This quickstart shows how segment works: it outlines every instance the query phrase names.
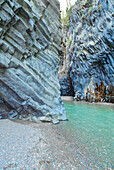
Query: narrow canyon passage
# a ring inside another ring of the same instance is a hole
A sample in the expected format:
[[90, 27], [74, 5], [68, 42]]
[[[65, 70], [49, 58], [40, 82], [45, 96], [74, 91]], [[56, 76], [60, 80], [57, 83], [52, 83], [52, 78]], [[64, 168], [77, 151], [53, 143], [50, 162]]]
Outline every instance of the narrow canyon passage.
[[[31, 170], [114, 170], [113, 159], [113, 154], [114, 120], [113, 122], [114, 113], [114, 38], [113, 34], [114, 30], [113, 24], [114, 12], [113, 0], [77, 0], [72, 4], [73, 0], [45, 0], [0, 0], [0, 169]], [[63, 7], [65, 11], [60, 11], [60, 2], [68, 4]]]

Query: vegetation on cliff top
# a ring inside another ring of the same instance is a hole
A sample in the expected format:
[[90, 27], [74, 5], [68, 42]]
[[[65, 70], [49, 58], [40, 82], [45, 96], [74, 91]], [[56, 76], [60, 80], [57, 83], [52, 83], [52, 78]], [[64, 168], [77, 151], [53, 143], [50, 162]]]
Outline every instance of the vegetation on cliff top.
[[[79, 1], [75, 1], [75, 4], [73, 5], [72, 6], [70, 0], [68, 0], [70, 1], [66, 0], [67, 5], [66, 12], [66, 14], [63, 10], [62, 12], [62, 16], [61, 20], [63, 27], [66, 26], [69, 28], [70, 26], [70, 17], [71, 13], [76, 6], [77, 6], [78, 2]], [[86, 17], [89, 13], [91, 13], [94, 7], [98, 10], [100, 10], [102, 8], [102, 4], [101, 6], [98, 2], [95, 1], [97, 0], [89, 1], [91, 0], [87, 0], [83, 6], [82, 11], [82, 15], [81, 19], [82, 21], [84, 17]], [[84, 15], [86, 16], [84, 16], [83, 11], [83, 9], [86, 7], [88, 7], [87, 13]]]

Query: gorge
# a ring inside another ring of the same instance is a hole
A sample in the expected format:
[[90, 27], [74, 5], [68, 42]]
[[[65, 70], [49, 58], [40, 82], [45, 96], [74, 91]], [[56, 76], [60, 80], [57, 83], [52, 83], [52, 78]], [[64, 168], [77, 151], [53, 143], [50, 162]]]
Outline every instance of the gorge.
[[[0, 118], [22, 119], [36, 122], [43, 121], [57, 123], [61, 120], [66, 120], [66, 113], [60, 95], [60, 84], [61, 86], [61, 95], [69, 96], [73, 96], [75, 100], [79, 100], [91, 102], [114, 102], [114, 63], [113, 52], [114, 54], [113, 43], [114, 38], [113, 35], [113, 5], [112, 0], [102, 1], [101, 0], [77, 1], [75, 5], [66, 10], [66, 15], [62, 20], [62, 26], [61, 24], [60, 5], [58, 0], [41, 0], [1, 0], [0, 3]], [[59, 77], [58, 74], [58, 69], [59, 71]]]
[[0, 0], [0, 169], [18, 169], [59, 170], [114, 170], [113, 158], [114, 120], [114, 56], [114, 44], [113, 21], [114, 16], [113, 9], [113, 4], [112, 0], [76, 0], [74, 5], [70, 5], [66, 10], [66, 14], [61, 19], [60, 5], [60, 1], [68, 3], [74, 0]]

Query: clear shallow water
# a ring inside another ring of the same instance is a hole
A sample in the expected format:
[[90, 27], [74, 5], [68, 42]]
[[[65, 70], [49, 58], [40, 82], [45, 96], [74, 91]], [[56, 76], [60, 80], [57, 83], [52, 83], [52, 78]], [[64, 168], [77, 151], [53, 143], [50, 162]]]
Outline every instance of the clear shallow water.
[[91, 169], [113, 169], [113, 159], [114, 137], [114, 108], [110, 107], [92, 105], [80, 103], [64, 103], [65, 109], [66, 107], [67, 117], [70, 120], [67, 122], [62, 122], [60, 125], [61, 130], [67, 138], [69, 140], [74, 144], [75, 148], [74, 154], [76, 154], [76, 157], [79, 157], [79, 161], [83, 164], [85, 164], [88, 170]]

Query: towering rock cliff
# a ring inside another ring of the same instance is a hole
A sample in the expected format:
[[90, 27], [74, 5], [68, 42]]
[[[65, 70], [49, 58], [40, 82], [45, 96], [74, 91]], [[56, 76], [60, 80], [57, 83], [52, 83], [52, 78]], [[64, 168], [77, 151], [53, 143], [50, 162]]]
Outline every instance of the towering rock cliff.
[[51, 121], [56, 123], [60, 120], [66, 120], [65, 112], [60, 96], [60, 89], [58, 75], [58, 55], [60, 50], [61, 40], [61, 34], [60, 11], [60, 6], [58, 0], [0, 0], [0, 118], [16, 118], [38, 122], [39, 121]]
[[66, 22], [63, 29], [63, 48], [65, 52], [63, 59], [63, 61], [61, 57], [60, 71], [59, 69], [61, 89], [63, 95], [69, 95], [74, 89], [75, 98], [76, 100], [97, 101], [108, 101], [113, 102], [114, 100], [114, 48], [113, 20], [114, 14], [113, 8], [113, 4], [112, 0], [90, 0], [82, 1], [78, 0], [77, 2], [67, 13], [69, 12], [69, 22], [67, 17]]

